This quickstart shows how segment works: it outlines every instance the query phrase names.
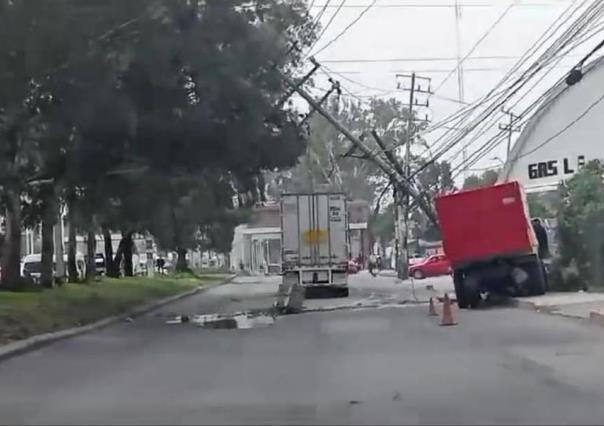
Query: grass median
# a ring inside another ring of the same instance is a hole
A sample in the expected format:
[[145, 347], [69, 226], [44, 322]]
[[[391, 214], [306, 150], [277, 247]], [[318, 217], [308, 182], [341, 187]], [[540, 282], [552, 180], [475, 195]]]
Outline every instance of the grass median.
[[0, 292], [0, 344], [22, 339], [35, 335], [83, 325], [111, 316], [124, 313], [137, 306], [189, 291], [199, 286], [210, 285], [224, 279], [226, 275], [214, 274], [202, 275], [180, 274], [171, 276], [149, 278], [145, 277], [132, 277], [117, 279], [104, 278], [92, 284], [68, 284], [49, 290], [33, 292]]

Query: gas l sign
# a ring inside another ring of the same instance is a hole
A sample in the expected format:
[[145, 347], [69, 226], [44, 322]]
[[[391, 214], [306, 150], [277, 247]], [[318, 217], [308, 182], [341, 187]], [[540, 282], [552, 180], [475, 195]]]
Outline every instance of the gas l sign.
[[533, 180], [556, 176], [560, 176], [563, 178], [567, 176], [569, 177], [575, 173], [578, 169], [585, 165], [585, 155], [579, 155], [576, 159], [572, 158], [565, 158], [558, 160], [546, 160], [528, 164], [528, 176], [529, 180]]

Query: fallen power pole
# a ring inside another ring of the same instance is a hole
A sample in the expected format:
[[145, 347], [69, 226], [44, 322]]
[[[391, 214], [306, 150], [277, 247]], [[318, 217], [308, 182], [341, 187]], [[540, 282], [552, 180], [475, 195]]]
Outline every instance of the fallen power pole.
[[309, 94], [298, 84], [285, 74], [281, 76], [287, 84], [304, 99], [305, 99], [314, 110], [320, 114], [333, 126], [341, 133], [360, 151], [377, 165], [390, 179], [400, 192], [409, 196], [415, 200], [419, 208], [424, 212], [431, 222], [438, 226], [438, 222], [435, 214], [431, 206], [422, 199], [420, 194], [407, 179], [398, 172], [396, 167], [379, 156], [371, 149], [362, 142], [359, 138], [355, 136], [326, 110]]

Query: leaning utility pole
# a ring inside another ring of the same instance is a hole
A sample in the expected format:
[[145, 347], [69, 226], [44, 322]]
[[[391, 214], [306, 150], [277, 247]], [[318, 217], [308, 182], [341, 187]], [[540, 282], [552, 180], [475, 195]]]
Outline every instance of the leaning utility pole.
[[416, 201], [419, 208], [426, 214], [430, 221], [436, 225], [438, 224], [436, 216], [431, 206], [422, 198], [420, 193], [414, 186], [409, 179], [399, 174], [394, 166], [380, 156], [366, 145], [348, 129], [344, 126], [326, 110], [308, 93], [292, 79], [286, 75], [282, 75], [283, 80], [293, 89], [336, 129], [341, 133], [361, 152], [369, 159], [373, 161], [394, 183], [398, 191], [411, 197]]
[[[415, 133], [415, 127], [414, 106], [429, 107], [429, 100], [419, 103], [415, 96], [420, 93], [429, 95], [431, 78], [419, 77], [414, 72], [410, 75], [397, 74], [397, 80], [402, 79], [411, 80], [408, 86], [399, 80], [397, 86], [401, 90], [409, 92], [409, 98], [406, 139], [405, 142], [404, 169], [403, 173], [407, 180], [411, 180], [411, 145], [413, 141]], [[397, 260], [398, 264], [397, 269], [399, 279], [408, 279], [409, 243], [409, 227], [411, 200], [407, 193], [403, 198], [403, 211], [402, 215], [403, 219], [402, 234], [402, 255]], [[398, 218], [402, 217], [399, 211]], [[397, 204], [398, 210], [401, 204]]]
[[513, 133], [521, 131], [520, 127], [515, 125], [520, 118], [521, 117], [516, 115], [509, 110], [507, 110], [502, 107], [502, 112], [509, 116], [509, 122], [505, 124], [500, 122], [499, 129], [503, 131], [508, 131], [508, 137], [506, 155], [506, 163], [509, 159], [509, 155], [510, 155]]

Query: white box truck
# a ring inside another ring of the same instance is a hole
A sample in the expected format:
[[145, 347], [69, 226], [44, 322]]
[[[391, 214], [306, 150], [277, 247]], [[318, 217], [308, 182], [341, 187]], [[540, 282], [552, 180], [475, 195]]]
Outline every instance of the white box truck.
[[348, 252], [347, 235], [348, 225], [346, 196], [342, 193], [287, 193], [281, 196], [282, 261], [282, 271], [283, 283], [286, 288], [296, 283], [302, 285], [308, 292], [308, 288], [326, 288], [343, 297], [348, 296], [348, 278], [347, 274]]

